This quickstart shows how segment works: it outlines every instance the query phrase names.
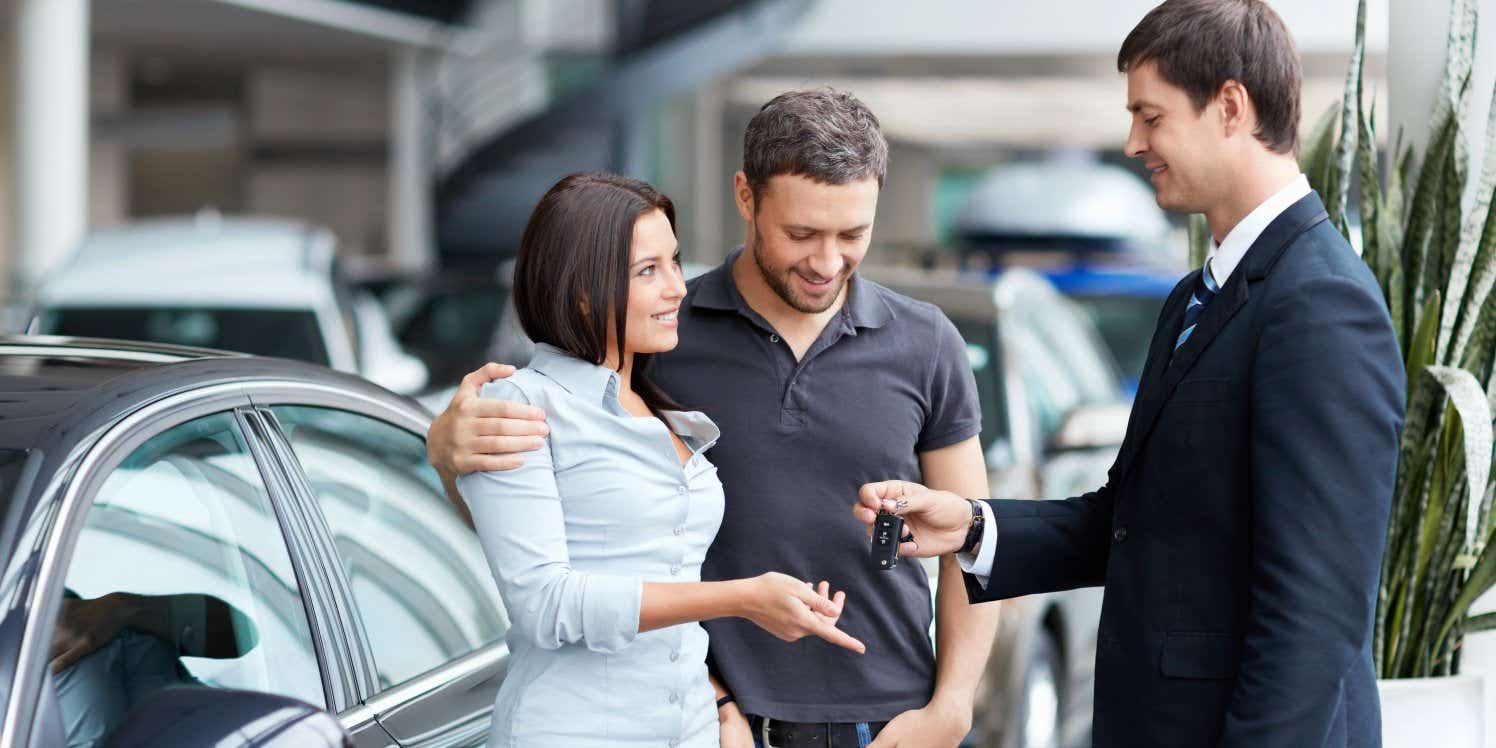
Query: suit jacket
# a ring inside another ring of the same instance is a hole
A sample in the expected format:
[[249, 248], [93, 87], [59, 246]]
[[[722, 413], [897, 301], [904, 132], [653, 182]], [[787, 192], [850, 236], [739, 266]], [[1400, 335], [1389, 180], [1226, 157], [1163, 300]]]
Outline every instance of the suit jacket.
[[993, 565], [986, 588], [967, 575], [970, 599], [985, 601], [1093, 585], [1106, 586], [1096, 654], [1095, 746], [1379, 746], [1380, 712], [1371, 648], [1373, 618], [1404, 413], [1405, 372], [1383, 298], [1370, 271], [1327, 220], [1319, 196], [1310, 194], [1292, 205], [1266, 228], [1199, 319], [1197, 328], [1176, 353], [1173, 348], [1198, 271], [1185, 276], [1164, 304], [1121, 451], [1103, 488], [1064, 501], [992, 501], [997, 532]]

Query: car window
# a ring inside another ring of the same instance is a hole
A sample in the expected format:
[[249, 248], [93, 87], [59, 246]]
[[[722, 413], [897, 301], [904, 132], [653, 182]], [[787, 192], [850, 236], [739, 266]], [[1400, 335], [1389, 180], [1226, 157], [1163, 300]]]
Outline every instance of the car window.
[[39, 332], [62, 335], [135, 340], [194, 346], [293, 359], [324, 366], [329, 365], [329, 355], [314, 313], [310, 310], [190, 307], [70, 307], [53, 307], [41, 313]]
[[1000, 438], [1007, 438], [1008, 423], [1004, 390], [1001, 386], [1001, 352], [996, 348], [997, 340], [996, 326], [990, 321], [979, 321], [968, 319], [954, 319], [953, 322], [965, 342], [967, 357], [975, 378], [981, 412], [981, 426], [980, 443], [984, 453]]
[[305, 609], [288, 550], [260, 475], [232, 414], [224, 413], [197, 419], [168, 430], [148, 440], [107, 476], [89, 509], [66, 574], [64, 597], [50, 652], [59, 704], [71, 747], [100, 743], [150, 694], [167, 687], [220, 687], [270, 692], [325, 706], [325, 699]]
[[497, 590], [476, 535], [445, 496], [436, 473], [427, 462], [423, 439], [409, 431], [364, 415], [317, 407], [283, 406], [272, 409], [305, 472], [331, 530], [372, 648], [381, 686], [396, 685], [500, 639], [508, 627]]
[[1141, 377], [1164, 300], [1162, 297], [1118, 294], [1077, 296], [1076, 301], [1085, 310], [1125, 375], [1136, 381]]
[[1119, 378], [1109, 352], [1081, 312], [1076, 306], [1059, 296], [1047, 294], [1031, 294], [1016, 306], [1028, 326], [1047, 343], [1052, 352], [1052, 356], [1064, 369], [1082, 401], [1087, 403], [1110, 402], [1117, 399]]

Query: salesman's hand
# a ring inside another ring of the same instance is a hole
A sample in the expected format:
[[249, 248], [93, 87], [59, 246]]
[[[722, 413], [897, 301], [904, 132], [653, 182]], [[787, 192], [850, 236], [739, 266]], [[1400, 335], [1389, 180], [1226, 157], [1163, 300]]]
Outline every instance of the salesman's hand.
[[427, 435], [428, 460], [447, 479], [474, 472], [511, 470], [523, 464], [521, 453], [539, 449], [543, 446], [542, 437], [548, 434], [544, 410], [526, 404], [481, 397], [479, 393], [483, 384], [513, 375], [515, 367], [494, 363], [489, 363], [463, 378], [446, 409], [433, 420]]
[[933, 557], [955, 552], [963, 545], [972, 520], [971, 505], [967, 500], [949, 492], [932, 490], [916, 483], [895, 480], [865, 484], [859, 491], [859, 502], [853, 508], [854, 515], [871, 529], [880, 510], [894, 513], [904, 518], [906, 531], [913, 536], [912, 541], [899, 544], [899, 553], [904, 556]]

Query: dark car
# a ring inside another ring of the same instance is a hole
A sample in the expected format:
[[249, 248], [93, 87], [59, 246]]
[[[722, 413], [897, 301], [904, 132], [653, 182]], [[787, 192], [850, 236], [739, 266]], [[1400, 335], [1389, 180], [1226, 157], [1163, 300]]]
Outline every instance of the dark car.
[[0, 625], [0, 745], [339, 745], [480, 745], [488, 736], [493, 701], [507, 666], [506, 617], [474, 531], [463, 512], [449, 502], [425, 455], [426, 414], [413, 402], [355, 377], [297, 362], [151, 344], [20, 336], [0, 339], [0, 544], [5, 554]]

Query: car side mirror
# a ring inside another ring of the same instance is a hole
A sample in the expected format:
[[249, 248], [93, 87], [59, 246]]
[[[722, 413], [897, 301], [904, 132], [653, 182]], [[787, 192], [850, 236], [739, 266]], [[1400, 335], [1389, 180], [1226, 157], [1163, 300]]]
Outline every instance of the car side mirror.
[[321, 709], [288, 697], [260, 692], [202, 687], [175, 687], [158, 691], [145, 699], [110, 736], [105, 744], [107, 748], [141, 748], [165, 745], [244, 746], [258, 748], [352, 748], [351, 740], [336, 718]]
[[1078, 406], [1067, 413], [1060, 426], [1050, 441], [1049, 448], [1051, 452], [1058, 452], [1120, 447], [1125, 437], [1131, 408], [1129, 403], [1107, 403], [1103, 404], [1086, 404]]

